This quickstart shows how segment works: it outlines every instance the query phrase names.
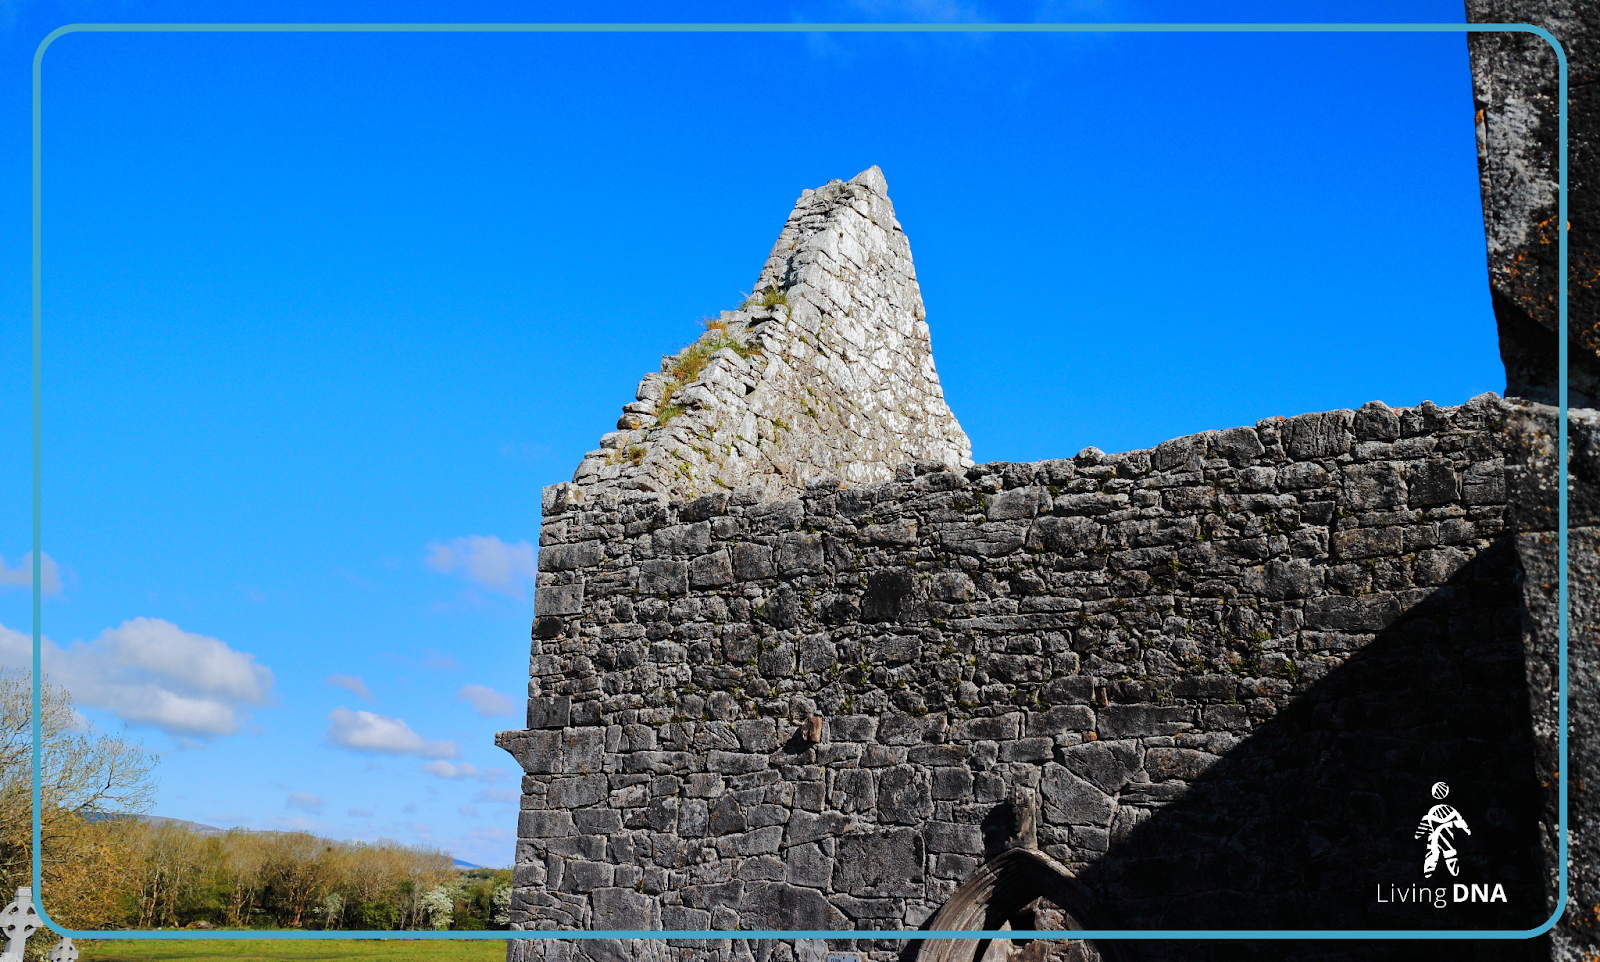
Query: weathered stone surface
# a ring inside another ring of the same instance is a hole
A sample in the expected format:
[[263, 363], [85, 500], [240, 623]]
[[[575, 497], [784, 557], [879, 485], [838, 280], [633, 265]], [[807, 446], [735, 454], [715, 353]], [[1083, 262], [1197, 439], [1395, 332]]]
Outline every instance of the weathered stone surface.
[[527, 729], [564, 728], [570, 723], [570, 696], [563, 695], [547, 697], [533, 696], [529, 698], [527, 710]]
[[563, 809], [578, 808], [606, 801], [609, 795], [607, 780], [604, 774], [571, 778], [556, 778], [551, 780], [547, 792], [547, 805], [553, 809]]
[[815, 889], [774, 881], [770, 882], [758, 882], [748, 885], [738, 907], [742, 927], [754, 930], [823, 930], [843, 927], [844, 917]]
[[731, 583], [734, 579], [733, 569], [729, 553], [724, 550], [700, 556], [690, 563], [690, 585], [697, 588], [715, 587]]
[[1045, 817], [1054, 823], [1066, 825], [1108, 825], [1115, 808], [1113, 800], [1090, 782], [1075, 775], [1064, 767], [1052, 763], [1044, 766], [1040, 787], [1040, 797]]
[[[1479, 169], [1491, 295], [1506, 373], [1506, 395], [1555, 404], [1558, 384], [1557, 350], [1559, 269], [1557, 238], [1563, 227], [1558, 209], [1560, 124], [1556, 53], [1543, 38], [1525, 33], [1468, 33], [1476, 113]], [[1592, 321], [1600, 312], [1600, 191], [1594, 189], [1600, 170], [1600, 98], [1593, 81], [1600, 68], [1600, 29], [1591, 9], [1578, 0], [1466, 0], [1468, 22], [1530, 24], [1548, 29], [1563, 46], [1569, 69], [1568, 136], [1568, 274], [1569, 404], [1591, 408], [1600, 405], [1600, 333]]]
[[905, 828], [893, 830], [845, 835], [838, 840], [832, 886], [834, 890], [858, 896], [903, 896], [916, 894], [923, 879], [924, 849], [922, 836], [916, 829]]
[[899, 765], [885, 770], [879, 778], [877, 806], [882, 823], [914, 825], [919, 824], [932, 814], [932, 801], [928, 772], [909, 765]]
[[1107, 795], [1113, 795], [1122, 789], [1138, 766], [1137, 754], [1128, 744], [1097, 741], [1078, 745], [1063, 750], [1060, 754], [1060, 763], [1074, 774], [1089, 781]]
[[1145, 767], [1152, 779], [1159, 781], [1175, 778], [1191, 781], [1198, 777], [1220, 761], [1218, 756], [1206, 752], [1179, 748], [1151, 748], [1146, 755]]
[[1353, 439], [1350, 427], [1353, 420], [1353, 411], [1334, 411], [1322, 413], [1307, 414], [1287, 419], [1282, 428], [1286, 448], [1291, 458], [1298, 459], [1326, 458], [1346, 454]]
[[901, 570], [886, 570], [877, 572], [870, 576], [861, 607], [862, 616], [865, 621], [887, 621], [898, 620], [914, 601], [913, 593], [915, 588], [914, 578], [910, 572]]
[[1193, 710], [1188, 708], [1145, 705], [1111, 705], [1097, 711], [1098, 730], [1102, 738], [1125, 738], [1172, 734], [1190, 728], [1193, 723]]
[[[547, 489], [530, 676], [529, 730], [496, 736], [525, 768], [513, 920], [542, 929], [597, 924], [602, 910], [653, 925], [915, 927], [1014, 832], [1017, 798], [1038, 797], [1034, 842], [1134, 925], [1214, 924], [1217, 911], [1270, 926], [1387, 927], [1348, 874], [1413, 872], [1414, 777], [1451, 777], [1465, 806], [1494, 794], [1493, 815], [1473, 809], [1475, 860], [1534, 823], [1520, 699], [1533, 698], [1543, 781], [1553, 785], [1547, 535], [1553, 528], [1553, 412], [1484, 395], [1456, 408], [1364, 406], [1177, 438], [1151, 450], [952, 470], [948, 459], [920, 456], [864, 481], [828, 467], [832, 454], [804, 449], [819, 432], [854, 431], [845, 447], [868, 441], [831, 381], [804, 373], [853, 353], [824, 330], [862, 305], [844, 286], [826, 289], [832, 308], [786, 288], [794, 308], [723, 318], [756, 356], [725, 348], [681, 394], [687, 410], [658, 432], [623, 429], [576, 483]], [[628, 445], [665, 455], [686, 484], [719, 458], [750, 465], [779, 451], [795, 468], [675, 501]], [[1574, 413], [1571, 507], [1580, 530], [1600, 507], [1594, 420]], [[851, 251], [851, 230], [814, 262], [910, 290]], [[647, 377], [629, 417], [653, 418], [665, 399], [666, 373]], [[738, 951], [736, 942], [671, 944], [689, 962]], [[1538, 877], [1529, 844], [1516, 860], [1484, 869], [1527, 880]], [[1526, 673], [1518, 672], [1518, 617], [1535, 622]], [[806, 238], [838, 212], [825, 205], [799, 218]], [[599, 955], [635, 962], [626, 944], [600, 942]], [[1482, 920], [1533, 925], [1496, 906]], [[773, 947], [751, 962], [791, 962]], [[874, 201], [863, 193], [855, 214], [871, 219]], [[889, 962], [894, 949], [876, 944], [872, 962]], [[1513, 538], [1530, 581], [1518, 583]], [[875, 362], [852, 354], [845, 373]], [[1586, 744], [1579, 710], [1573, 746]]]
[[613, 930], [648, 930], [654, 928], [652, 914], [653, 902], [649, 897], [629, 889], [615, 887], [596, 889], [590, 893], [593, 909], [592, 927], [596, 929]]
[[960, 853], [980, 855], [984, 852], [983, 837], [978, 825], [962, 824], [935, 821], [926, 823], [923, 829], [927, 850], [936, 853]]
[[638, 591], [644, 595], [682, 595], [688, 591], [688, 566], [684, 562], [665, 560], [646, 560], [639, 565]]
[[[901, 462], [927, 462], [960, 469], [971, 465], [970, 443], [944, 401], [931, 355], [930, 336], [907, 239], [895, 217], [882, 173], [874, 166], [848, 182], [835, 181], [802, 193], [752, 289], [755, 296], [739, 309], [723, 312], [718, 325], [693, 348], [704, 362], [685, 367], [686, 352], [663, 361], [662, 372], [646, 375], [615, 432], [581, 462], [572, 480], [590, 504], [604, 491], [689, 501], [696, 521], [719, 515], [746, 490], [775, 496], [806, 491], [809, 485], [886, 481]], [[551, 494], [550, 508], [565, 506], [579, 495]]]
[[557, 585], [535, 588], [535, 616], [568, 615], [578, 614], [582, 611], [583, 597], [583, 584], [581, 582], [571, 585]]
[[771, 548], [765, 545], [749, 543], [737, 543], [731, 546], [731, 553], [735, 577], [739, 582], [749, 582], [771, 577], [773, 573]]
[[1430, 507], [1450, 503], [1459, 496], [1459, 483], [1455, 468], [1448, 459], [1432, 459], [1413, 467], [1409, 478], [1408, 503], [1414, 507]]

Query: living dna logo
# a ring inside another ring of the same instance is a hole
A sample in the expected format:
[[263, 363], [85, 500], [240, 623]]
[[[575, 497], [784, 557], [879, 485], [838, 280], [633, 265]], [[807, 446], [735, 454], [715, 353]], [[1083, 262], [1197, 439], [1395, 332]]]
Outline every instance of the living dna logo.
[[1423, 878], [1431, 878], [1442, 856], [1451, 877], [1459, 875], [1459, 862], [1451, 833], [1458, 828], [1469, 836], [1471, 831], [1462, 815], [1452, 806], [1441, 801], [1449, 795], [1449, 786], [1444, 782], [1435, 782], [1431, 789], [1432, 797], [1441, 802], [1429, 810], [1422, 818], [1414, 834], [1414, 838], [1421, 839], [1426, 837], [1426, 852], [1423, 863]]
[[[1430, 793], [1437, 802], [1422, 816], [1413, 835], [1414, 839], [1423, 840], [1422, 874], [1425, 880], [1431, 879], [1441, 862], [1451, 877], [1459, 877], [1461, 868], [1459, 854], [1454, 835], [1458, 830], [1466, 835], [1473, 834], [1466, 820], [1455, 807], [1442, 801], [1451, 793], [1448, 784], [1440, 780], [1432, 785]], [[1474, 902], [1509, 902], [1502, 884], [1472, 884], [1457, 882], [1449, 886], [1412, 885], [1405, 887], [1389, 884], [1387, 894], [1382, 883], [1378, 887], [1378, 903], [1430, 903], [1438, 909], [1453, 903]]]

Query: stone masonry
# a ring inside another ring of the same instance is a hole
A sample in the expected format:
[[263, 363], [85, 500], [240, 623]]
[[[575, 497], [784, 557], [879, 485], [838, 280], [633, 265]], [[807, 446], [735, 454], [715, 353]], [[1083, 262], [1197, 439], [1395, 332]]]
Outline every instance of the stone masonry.
[[[1457, 408], [1390, 409], [1378, 403], [1173, 440], [1148, 451], [951, 471], [938, 461], [904, 466], [891, 481], [852, 487], [821, 477], [799, 497], [763, 502], [751, 488], [670, 504], [613, 491], [589, 498], [568, 484], [547, 489], [528, 728], [499, 738], [526, 770], [514, 912], [532, 928], [721, 929], [917, 928], [995, 847], [995, 814], [1015, 787], [1041, 795], [1040, 847], [1097, 890], [1104, 908], [1128, 926], [1212, 927], [1220, 904], [1243, 926], [1533, 926], [1547, 914], [1536, 853], [1538, 812], [1513, 560], [1505, 535], [1504, 402], [1489, 394]], [[1470, 844], [1513, 894], [1510, 903], [1469, 914], [1375, 904], [1372, 886], [1413, 875], [1410, 812], [1440, 778], [1489, 816]], [[728, 942], [695, 950], [727, 956]], [[1163, 845], [1182, 837], [1182, 859]]]
[[682, 357], [664, 359], [661, 372], [646, 375], [613, 432], [580, 463], [573, 480], [586, 488], [654, 492], [685, 500], [709, 492], [758, 485], [775, 495], [802, 490], [807, 481], [828, 474], [856, 484], [889, 479], [898, 463], [933, 459], [958, 469], [972, 465], [970, 443], [945, 402], [933, 361], [928, 328], [907, 239], [896, 218], [881, 171], [874, 166], [846, 182], [836, 180], [801, 195], [756, 282], [751, 299], [740, 310], [725, 312], [699, 344], [715, 349], [702, 369], [673, 377]]
[[[1559, 295], [1564, 281], [1568, 298], [1568, 404], [1593, 408], [1600, 403], [1600, 18], [1585, 0], [1465, 0], [1469, 22], [1529, 24], [1548, 29], [1562, 46], [1568, 63], [1567, 137], [1568, 207], [1564, 224], [1558, 208], [1560, 111], [1556, 55], [1546, 40], [1526, 34], [1478, 33], [1467, 35], [1475, 102], [1490, 290], [1507, 377], [1506, 395], [1554, 403], [1557, 398]], [[1596, 515], [1575, 510], [1569, 526], [1569, 576], [1572, 581], [1569, 642], [1569, 753], [1564, 765], [1556, 756], [1554, 711], [1534, 713], [1549, 768], [1589, 774], [1569, 779], [1569, 900], [1566, 915], [1552, 933], [1552, 957], [1574, 962], [1600, 960], [1600, 790], [1600, 693], [1600, 634], [1595, 581], [1600, 538]], [[1547, 682], [1555, 666], [1555, 575], [1558, 567], [1552, 502], [1547, 499], [1539, 514], [1529, 513], [1518, 542], [1518, 558], [1525, 572], [1531, 660]], [[1540, 444], [1516, 444], [1552, 487], [1555, 478], [1554, 425], [1517, 436], [1543, 438]], [[1581, 431], [1572, 437], [1577, 454], [1568, 466], [1576, 476], [1588, 468]], [[1568, 272], [1560, 276], [1557, 242], [1564, 228], [1568, 244]], [[1547, 840], [1552, 887], [1556, 868], [1553, 830]], [[1553, 809], [1544, 820], [1554, 826]]]
[[[1563, 226], [1558, 209], [1559, 167], [1558, 63], [1547, 41], [1530, 33], [1470, 33], [1467, 40], [1472, 71], [1490, 290], [1508, 382], [1506, 394], [1554, 404], [1557, 390], [1560, 273], [1557, 241]], [[1600, 185], [1600, 19], [1586, 0], [1465, 0], [1469, 22], [1537, 25], [1550, 31], [1560, 42], [1568, 59], [1568, 272], [1569, 404], [1594, 408], [1600, 401]]]
[[[876, 168], [802, 195], [746, 306], [711, 325], [697, 366], [669, 357], [570, 482], [545, 488], [526, 728], [496, 736], [524, 769], [512, 916], [514, 928], [723, 931], [717, 939], [511, 941], [509, 959], [821, 962], [821, 943], [742, 940], [737, 930], [840, 930], [827, 945], [910, 962], [923, 942], [871, 938], [871, 930], [918, 928], [1007, 848], [1020, 818], [1043, 859], [1071, 873], [1095, 918], [1129, 928], [1529, 928], [1554, 905], [1556, 752], [1554, 548], [1555, 409], [1487, 394], [1456, 407], [1367, 405], [1203, 433], [1112, 456], [1090, 447], [1069, 460], [976, 465], [938, 386], [908, 247]], [[1571, 429], [1574, 697], [1591, 697], [1596, 613], [1593, 548], [1600, 515], [1600, 416], [1573, 410]], [[1440, 780], [1473, 828], [1460, 842], [1463, 882], [1504, 887], [1501, 901], [1440, 907], [1391, 895], [1420, 881], [1416, 825]], [[1455, 943], [1317, 944], [1311, 956], [1286, 943], [1142, 942], [1100, 947], [1103, 958], [1454, 958]], [[1551, 958], [1551, 942], [1481, 942], [1474, 958]], [[1043, 960], [1019, 941], [983, 957]], [[1581, 853], [1588, 825], [1568, 826]], [[1580, 754], [1593, 733], [1572, 730]]]

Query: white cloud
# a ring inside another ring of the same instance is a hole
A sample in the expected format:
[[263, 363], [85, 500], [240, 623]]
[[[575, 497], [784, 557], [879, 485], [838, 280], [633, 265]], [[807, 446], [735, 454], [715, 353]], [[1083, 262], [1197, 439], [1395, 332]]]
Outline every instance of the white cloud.
[[463, 805], [459, 807], [458, 812], [464, 816], [471, 818], [477, 818], [479, 814], [478, 810], [473, 805]]
[[454, 656], [434, 651], [430, 649], [424, 661], [424, 666], [432, 670], [443, 671], [454, 671], [460, 669], [460, 663]]
[[523, 583], [533, 581], [537, 573], [536, 548], [526, 540], [509, 545], [496, 536], [474, 536], [453, 539], [447, 543], [433, 542], [428, 545], [426, 563], [433, 570], [445, 573], [458, 572], [468, 581], [493, 591], [521, 600], [527, 598]]
[[[218, 639], [187, 632], [166, 620], [140, 617], [104, 631], [91, 643], [78, 641], [64, 648], [45, 638], [41, 644], [44, 672], [70, 692], [77, 704], [107, 710], [128, 723], [152, 725], [178, 738], [232, 734], [240, 729], [244, 706], [268, 704], [274, 682], [273, 673], [248, 653], [235, 650]], [[23, 669], [31, 668], [32, 639], [0, 625], [0, 666]]]
[[[20, 587], [31, 588], [33, 581], [33, 555], [29, 551], [16, 568], [10, 568], [5, 563], [3, 557], [0, 557], [0, 587]], [[42, 553], [41, 570], [41, 582], [44, 596], [61, 595], [62, 585], [57, 563], [46, 553]]]
[[357, 751], [420, 756], [424, 758], [452, 758], [460, 755], [453, 741], [427, 741], [417, 734], [402, 720], [364, 711], [353, 712], [341, 706], [333, 710], [329, 716], [328, 740], [335, 745]]
[[302, 810], [314, 815], [322, 815], [325, 800], [314, 794], [302, 792], [293, 792], [288, 797], [284, 808]]
[[520, 793], [512, 789], [486, 787], [481, 789], [472, 796], [471, 801], [480, 803], [497, 804], [518, 804], [520, 799]]
[[445, 761], [432, 761], [421, 766], [422, 771], [447, 779], [455, 778], [474, 777], [479, 773], [476, 767], [470, 763], [464, 762], [456, 764]]
[[508, 773], [505, 769], [490, 767], [480, 768], [468, 762], [453, 763], [445, 761], [431, 761], [420, 766], [423, 771], [444, 779], [471, 778], [490, 783], [496, 783], [505, 779]]
[[267, 819], [255, 821], [250, 827], [261, 830], [284, 832], [303, 832], [315, 835], [327, 835], [328, 827], [317, 820], [298, 815], [296, 816], [279, 816]]
[[357, 817], [370, 818], [373, 814], [373, 810], [362, 808], [351, 808], [347, 810], [347, 815], [351, 817]]
[[467, 701], [481, 717], [514, 717], [517, 713], [517, 707], [512, 700], [498, 692], [484, 686], [475, 684], [469, 684], [462, 687], [455, 696], [455, 700]]
[[332, 686], [343, 688], [366, 700], [371, 700], [372, 697], [370, 691], [359, 676], [334, 674], [326, 677], [325, 683]]

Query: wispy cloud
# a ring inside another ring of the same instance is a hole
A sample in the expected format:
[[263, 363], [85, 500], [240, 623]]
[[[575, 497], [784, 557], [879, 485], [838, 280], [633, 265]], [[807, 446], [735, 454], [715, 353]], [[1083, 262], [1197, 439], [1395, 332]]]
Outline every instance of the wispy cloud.
[[446, 543], [436, 542], [428, 544], [425, 562], [429, 568], [442, 573], [457, 573], [468, 582], [519, 600], [526, 599], [525, 583], [532, 582], [537, 574], [536, 548], [526, 540], [509, 545], [496, 536], [474, 536], [455, 538]]
[[471, 801], [480, 803], [493, 804], [518, 804], [520, 797], [519, 792], [513, 789], [486, 787], [481, 789], [472, 796]]
[[[0, 557], [0, 588], [31, 588], [33, 581], [33, 556], [30, 551], [15, 568], [7, 567], [3, 557]], [[57, 562], [46, 553], [41, 554], [40, 574], [43, 594], [47, 596], [59, 596], [62, 592], [62, 584]]]
[[440, 778], [451, 779], [471, 778], [493, 783], [505, 779], [508, 774], [507, 770], [491, 767], [480, 768], [468, 762], [453, 763], [441, 760], [426, 763], [421, 766], [422, 771], [432, 774]]
[[460, 669], [460, 663], [454, 656], [429, 649], [424, 659], [424, 666], [429, 669], [439, 671], [454, 671]]
[[[76, 642], [64, 648], [44, 638], [42, 655], [45, 672], [70, 692], [77, 704], [107, 710], [128, 723], [150, 725], [177, 737], [207, 737], [235, 733], [241, 726], [245, 706], [268, 704], [274, 682], [273, 671], [257, 663], [254, 655], [236, 650], [218, 639], [188, 632], [162, 619], [136, 618], [101, 633], [92, 643]], [[0, 625], [0, 666], [26, 670], [31, 668], [32, 639]]]
[[365, 700], [371, 700], [372, 696], [368, 688], [359, 676], [350, 675], [332, 674], [325, 679], [326, 684], [347, 690]]
[[353, 751], [408, 755], [437, 759], [458, 757], [460, 753], [452, 741], [426, 741], [402, 720], [365, 711], [352, 711], [341, 706], [331, 711], [326, 736], [330, 743]]
[[347, 816], [354, 817], [369, 818], [373, 815], [373, 811], [369, 809], [352, 807], [347, 810]]
[[983, 22], [990, 18], [975, 5], [949, 0], [850, 0], [848, 5], [873, 19], [883, 21], [938, 22]]
[[468, 702], [479, 715], [485, 717], [514, 717], [517, 713], [517, 706], [510, 698], [485, 686], [474, 684], [466, 684], [456, 693], [455, 700]]
[[285, 809], [298, 809], [314, 815], [322, 815], [325, 802], [322, 798], [314, 794], [302, 792], [293, 792], [288, 797], [285, 804]]
[[473, 805], [461, 805], [457, 811], [462, 815], [471, 818], [477, 818], [479, 814], [478, 810]]

